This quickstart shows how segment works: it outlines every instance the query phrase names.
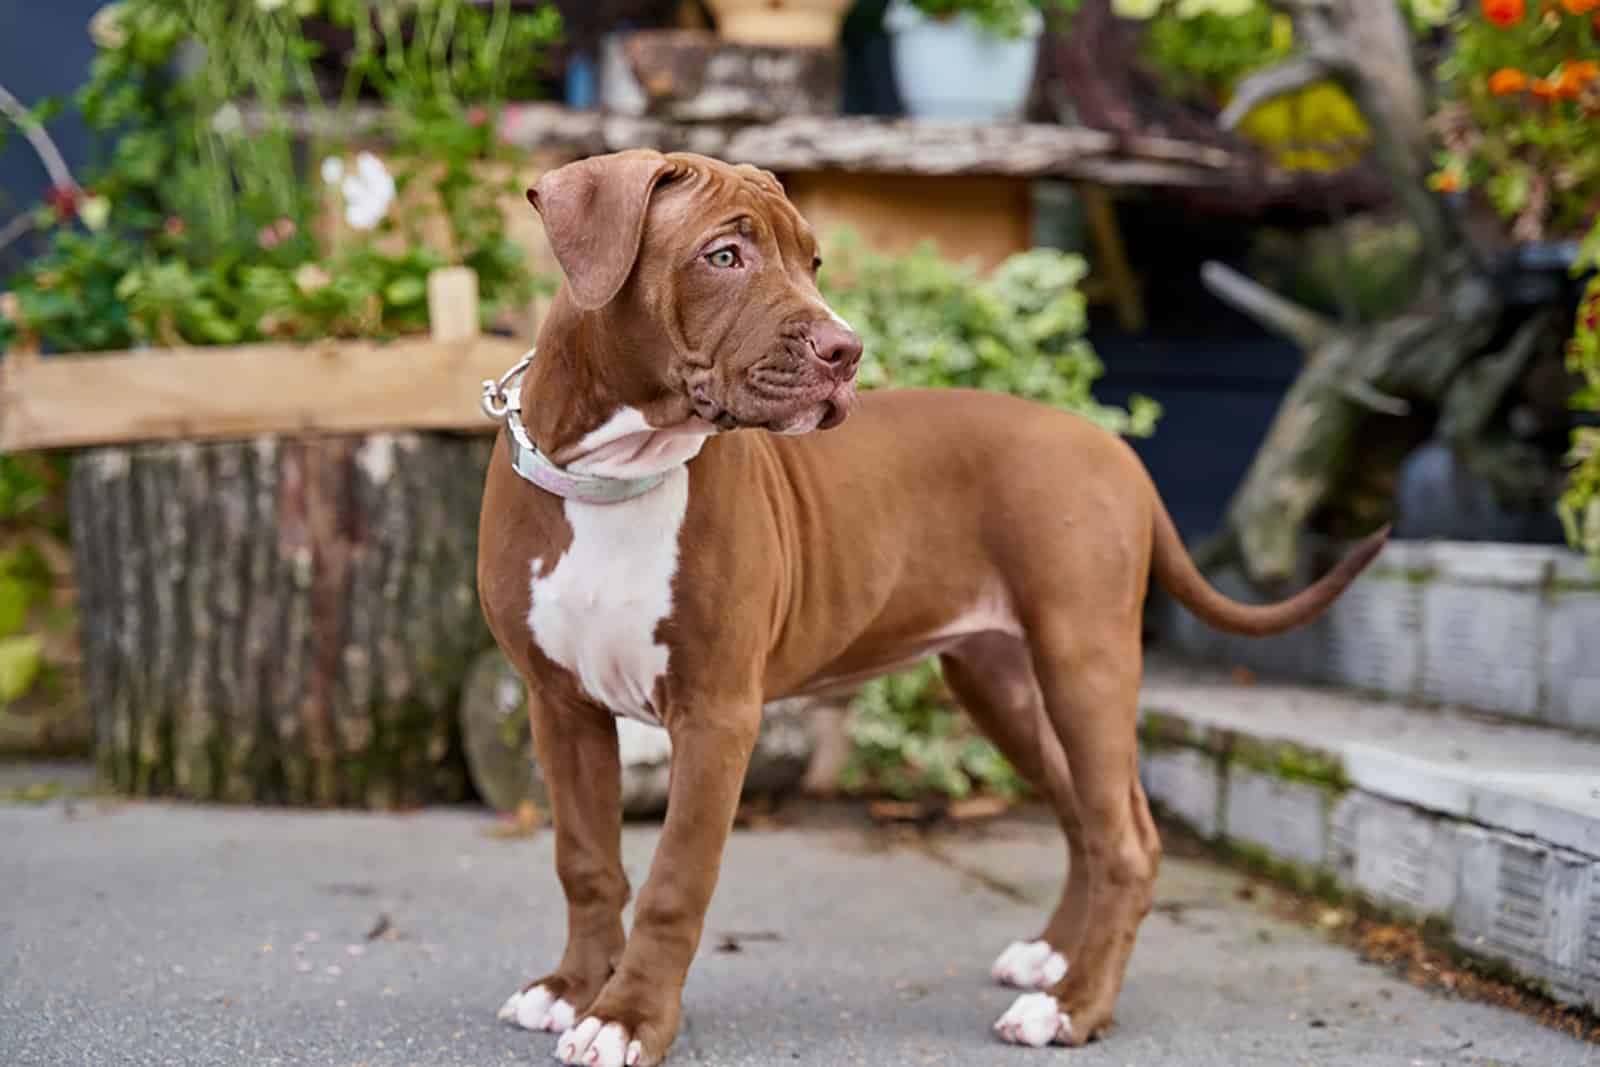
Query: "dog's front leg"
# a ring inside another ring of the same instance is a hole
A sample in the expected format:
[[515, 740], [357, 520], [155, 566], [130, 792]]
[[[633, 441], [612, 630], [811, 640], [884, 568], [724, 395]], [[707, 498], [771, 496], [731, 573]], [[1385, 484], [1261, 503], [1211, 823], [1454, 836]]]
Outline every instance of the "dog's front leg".
[[702, 933], [705, 915], [719, 874], [722, 853], [732, 827], [743, 782], [759, 728], [761, 709], [759, 698], [735, 704], [695, 710], [667, 720], [673, 751], [667, 815], [650, 872], [639, 894], [633, 927], [617, 969], [583, 1019], [559, 1040], [557, 1052], [562, 1061], [604, 1067], [649, 1067], [660, 1062], [673, 1042], [679, 1024], [682, 988]]
[[625, 939], [622, 914], [630, 892], [620, 852], [622, 810], [619, 748], [615, 720], [603, 710], [532, 691], [530, 695], [530, 716], [535, 749], [551, 801], [557, 871], [567, 904], [567, 945], [556, 971], [531, 982], [510, 997], [500, 1011], [501, 1017], [531, 1030], [566, 1031], [596, 997], [622, 953]]

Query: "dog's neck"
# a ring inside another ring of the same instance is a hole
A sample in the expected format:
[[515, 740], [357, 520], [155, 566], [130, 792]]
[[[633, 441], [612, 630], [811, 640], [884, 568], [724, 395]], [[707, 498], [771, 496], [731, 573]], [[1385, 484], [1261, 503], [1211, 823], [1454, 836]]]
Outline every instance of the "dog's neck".
[[626, 382], [639, 380], [631, 374], [618, 374], [626, 341], [607, 335], [602, 316], [582, 314], [559, 298], [541, 332], [537, 356], [522, 381], [521, 416], [534, 445], [554, 464], [573, 473], [603, 478], [638, 479], [666, 473], [693, 459], [715, 427], [694, 415], [688, 401], [635, 395]]

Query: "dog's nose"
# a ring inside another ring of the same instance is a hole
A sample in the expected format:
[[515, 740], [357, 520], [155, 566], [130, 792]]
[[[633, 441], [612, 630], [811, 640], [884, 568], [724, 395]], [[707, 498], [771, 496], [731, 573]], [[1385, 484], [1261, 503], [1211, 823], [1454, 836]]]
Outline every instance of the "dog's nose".
[[854, 374], [863, 353], [863, 346], [859, 336], [847, 327], [832, 320], [825, 320], [812, 324], [810, 331], [811, 341], [818, 359], [826, 365], [830, 374], [841, 381], [847, 379]]

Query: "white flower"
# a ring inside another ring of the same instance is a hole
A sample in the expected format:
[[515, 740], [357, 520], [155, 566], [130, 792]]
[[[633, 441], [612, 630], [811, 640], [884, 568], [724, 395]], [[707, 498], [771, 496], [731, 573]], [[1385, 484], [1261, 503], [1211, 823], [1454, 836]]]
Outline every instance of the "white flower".
[[1164, 0], [1112, 0], [1111, 7], [1114, 14], [1122, 18], [1143, 20], [1151, 18], [1158, 13]]
[[332, 279], [330, 274], [322, 267], [314, 263], [306, 262], [297, 269], [293, 277], [296, 287], [303, 293], [309, 295], [331, 284]]
[[1458, 13], [1459, 7], [1458, 0], [1412, 0], [1412, 9], [1421, 22], [1427, 25], [1436, 27], [1445, 25]]
[[119, 48], [127, 42], [128, 33], [121, 20], [124, 12], [122, 3], [111, 3], [99, 9], [91, 18], [89, 25], [89, 33], [91, 38], [98, 47], [109, 50]]
[[378, 158], [369, 152], [362, 152], [357, 156], [355, 172], [344, 176], [340, 187], [346, 203], [345, 219], [350, 226], [364, 230], [375, 228], [387, 213], [396, 193], [396, 186], [393, 178]]
[[344, 164], [342, 159], [336, 156], [328, 156], [321, 163], [321, 175], [324, 182], [331, 185], [339, 182], [344, 173]]
[[91, 195], [83, 199], [78, 206], [79, 217], [87, 228], [92, 231], [99, 231], [105, 226], [109, 218], [111, 207], [109, 199], [101, 195]]
[[213, 132], [219, 135], [228, 135], [238, 132], [243, 126], [242, 116], [238, 108], [232, 103], [225, 103], [214, 112], [210, 124]]

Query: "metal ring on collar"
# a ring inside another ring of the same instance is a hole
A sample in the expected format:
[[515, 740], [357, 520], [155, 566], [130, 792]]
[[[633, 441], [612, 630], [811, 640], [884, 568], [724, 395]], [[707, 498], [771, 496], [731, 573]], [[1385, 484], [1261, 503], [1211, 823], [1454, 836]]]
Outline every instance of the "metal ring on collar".
[[488, 417], [495, 421], [503, 421], [510, 412], [520, 407], [519, 397], [507, 393], [511, 383], [523, 373], [534, 359], [536, 348], [532, 348], [497, 380], [485, 379], [482, 384], [481, 408]]

